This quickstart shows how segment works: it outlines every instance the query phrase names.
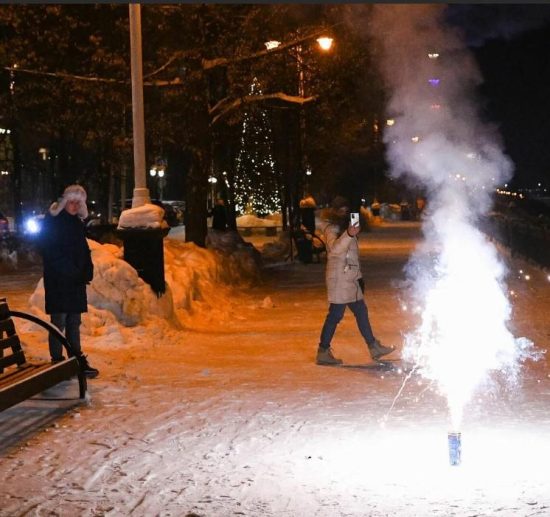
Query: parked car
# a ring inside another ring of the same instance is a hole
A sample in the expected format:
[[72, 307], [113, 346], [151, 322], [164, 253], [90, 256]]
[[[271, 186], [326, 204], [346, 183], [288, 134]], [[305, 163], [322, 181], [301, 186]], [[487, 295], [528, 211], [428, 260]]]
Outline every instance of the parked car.
[[0, 236], [9, 235], [9, 222], [2, 212], [0, 212]]
[[169, 209], [174, 211], [174, 216], [178, 223], [170, 226], [182, 225], [184, 224], [184, 220], [185, 202], [180, 200], [163, 200], [162, 202], [165, 207], [170, 207]]

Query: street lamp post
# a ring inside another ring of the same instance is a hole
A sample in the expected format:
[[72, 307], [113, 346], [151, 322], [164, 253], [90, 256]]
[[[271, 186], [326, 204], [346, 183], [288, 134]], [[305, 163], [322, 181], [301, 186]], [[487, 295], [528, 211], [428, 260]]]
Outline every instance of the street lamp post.
[[[305, 150], [306, 123], [303, 105], [300, 105], [299, 112], [299, 125], [298, 138], [299, 160], [299, 173], [298, 182], [293, 181], [294, 185], [297, 189], [292, 189], [290, 185], [290, 181], [287, 181], [287, 198], [288, 222], [290, 241], [290, 245], [289, 260], [294, 261], [293, 240], [294, 212], [298, 207], [298, 203], [293, 194], [298, 188], [303, 187], [304, 181], [304, 176], [306, 176], [308, 181], [312, 172], [308, 162]], [[303, 51], [303, 45], [300, 43], [294, 46], [294, 52], [289, 53], [296, 59], [298, 83], [298, 95], [303, 99], [305, 98], [306, 82]], [[324, 51], [328, 51], [332, 48], [333, 38], [326, 36], [322, 36], [315, 39], [320, 49]], [[271, 40], [263, 43], [268, 51], [276, 49], [281, 45], [281, 41]]]
[[[305, 112], [302, 105], [300, 105], [299, 112], [298, 148], [299, 150], [299, 175], [298, 179], [299, 185], [296, 186], [303, 189], [305, 185], [309, 185], [309, 177], [312, 173], [305, 149], [306, 133], [306, 121]], [[304, 62], [304, 48], [302, 42], [293, 47], [291, 54], [296, 61], [298, 85], [298, 96], [305, 99], [306, 87], [306, 82]], [[318, 46], [322, 51], [327, 52], [332, 48], [334, 40], [330, 37], [326, 36], [321, 36], [315, 39]], [[275, 40], [271, 40], [264, 43], [267, 50], [274, 50], [280, 46], [282, 42]], [[289, 210], [292, 210], [292, 205]]]
[[164, 160], [158, 159], [154, 165], [150, 168], [149, 172], [151, 177], [156, 178], [157, 182], [157, 193], [159, 200], [163, 201], [163, 190], [166, 183], [166, 177], [165, 179], [166, 169], [166, 164]]
[[[143, 89], [140, 4], [129, 4], [131, 60], [132, 110], [133, 120], [134, 158], [134, 176], [135, 182], [131, 207], [136, 209], [150, 203], [149, 190], [146, 185], [145, 147], [144, 128]], [[124, 260], [134, 267], [140, 277], [151, 286], [152, 290], [160, 297], [166, 290], [166, 285], [164, 273], [164, 256], [163, 239], [167, 234], [170, 228], [161, 226], [157, 228], [147, 227], [118, 228], [117, 234], [124, 242]]]
[[132, 114], [133, 118], [134, 160], [134, 176], [135, 184], [132, 202], [132, 207], [138, 207], [150, 202], [150, 198], [149, 191], [146, 186], [145, 161], [145, 149], [143, 95], [142, 53], [141, 30], [141, 17], [140, 4], [135, 4], [129, 3], [129, 10], [131, 59]]
[[[306, 118], [303, 106], [301, 104], [299, 114], [299, 135], [300, 157], [300, 180], [303, 182], [301, 186], [308, 185], [309, 176], [311, 176], [312, 172], [306, 152]], [[296, 57], [298, 76], [298, 92], [300, 97], [305, 98], [306, 83], [304, 66], [303, 47], [301, 44], [296, 46]], [[322, 51], [327, 52], [332, 48], [333, 43], [333, 39], [327, 36], [323, 36], [316, 39], [317, 44]], [[302, 191], [302, 196], [306, 193]]]
[[209, 176], [208, 181], [211, 187], [210, 193], [211, 201], [211, 205], [210, 207], [212, 210], [215, 205], [215, 192], [216, 186], [218, 179], [214, 176]]

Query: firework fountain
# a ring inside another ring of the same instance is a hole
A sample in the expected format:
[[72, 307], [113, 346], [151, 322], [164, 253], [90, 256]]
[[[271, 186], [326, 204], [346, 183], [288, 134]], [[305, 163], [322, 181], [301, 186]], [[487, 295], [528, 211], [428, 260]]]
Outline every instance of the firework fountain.
[[409, 262], [407, 274], [412, 281], [420, 325], [406, 336], [403, 357], [415, 364], [415, 371], [434, 383], [447, 401], [450, 415], [449, 449], [451, 464], [460, 464], [460, 429], [464, 408], [476, 389], [495, 371], [501, 372], [508, 381], [515, 382], [522, 359], [533, 355], [532, 343], [526, 338], [514, 338], [507, 326], [511, 311], [504, 280], [506, 272], [493, 245], [477, 228], [479, 220], [491, 209], [491, 193], [512, 176], [512, 163], [502, 151], [495, 128], [480, 121], [474, 100], [475, 89], [482, 79], [474, 61], [457, 32], [444, 25], [443, 18], [445, 5], [374, 5], [372, 33], [378, 42], [383, 74], [391, 94], [387, 107], [388, 118], [393, 122], [386, 128], [385, 136], [392, 177], [409, 180], [414, 185], [421, 185], [428, 194], [428, 206], [423, 223], [424, 240]]

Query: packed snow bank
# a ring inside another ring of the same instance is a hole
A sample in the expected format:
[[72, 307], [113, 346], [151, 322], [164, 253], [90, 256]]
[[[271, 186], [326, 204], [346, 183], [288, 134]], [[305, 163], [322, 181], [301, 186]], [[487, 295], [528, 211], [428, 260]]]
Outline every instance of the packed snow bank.
[[276, 219], [269, 218], [263, 219], [250, 214], [249, 214], [238, 217], [236, 220], [238, 227], [248, 228], [246, 227], [258, 227], [277, 226], [281, 223]]
[[156, 205], [148, 203], [139, 207], [123, 210], [120, 215], [118, 226], [119, 229], [124, 228], [159, 228], [168, 226], [164, 219], [164, 209]]
[[[83, 314], [82, 333], [91, 336], [103, 335], [118, 332], [120, 326], [126, 327], [145, 326], [149, 323], [163, 321], [173, 328], [185, 326], [191, 315], [196, 320], [203, 316], [207, 319], [222, 319], [231, 313], [231, 294], [236, 286], [247, 286], [255, 281], [259, 274], [258, 264], [248, 249], [227, 245], [223, 252], [215, 249], [204, 249], [193, 244], [165, 238], [164, 245], [165, 276], [167, 291], [159, 299], [147, 283], [140, 278], [135, 269], [123, 260], [123, 249], [111, 244], [101, 244], [88, 239], [94, 265], [94, 278], [87, 288], [88, 300], [88, 312]], [[40, 317], [50, 320], [45, 313], [45, 296], [42, 278], [29, 300], [32, 311]]]

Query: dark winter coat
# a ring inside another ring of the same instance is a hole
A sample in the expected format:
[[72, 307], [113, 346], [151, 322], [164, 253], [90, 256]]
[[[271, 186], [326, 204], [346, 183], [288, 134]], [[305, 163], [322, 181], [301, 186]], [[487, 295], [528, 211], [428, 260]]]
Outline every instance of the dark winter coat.
[[86, 285], [93, 279], [93, 264], [91, 258], [91, 253], [86, 240], [84, 224], [77, 215], [70, 215], [66, 210], [62, 210], [56, 217], [49, 213], [45, 217], [41, 233], [40, 247], [43, 260], [43, 271], [45, 294], [45, 308], [47, 314], [62, 313], [81, 313], [87, 311]]
[[299, 205], [300, 211], [301, 221], [303, 225], [310, 233], [314, 234], [316, 230], [315, 212], [316, 206], [315, 199], [311, 196], [306, 196], [301, 200]]
[[223, 231], [227, 229], [227, 215], [225, 206], [221, 205], [215, 205], [212, 209], [212, 214], [213, 218], [212, 223], [212, 228], [218, 230]]

